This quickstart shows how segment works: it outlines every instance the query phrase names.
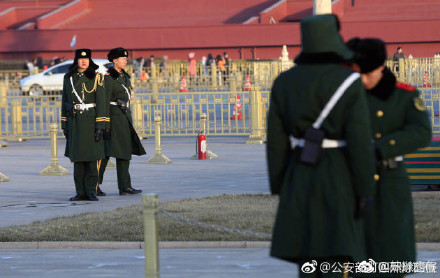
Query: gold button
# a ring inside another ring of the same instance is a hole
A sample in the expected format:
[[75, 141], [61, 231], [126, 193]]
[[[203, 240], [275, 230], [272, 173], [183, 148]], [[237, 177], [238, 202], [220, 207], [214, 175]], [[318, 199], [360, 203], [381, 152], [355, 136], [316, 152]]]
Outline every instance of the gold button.
[[381, 133], [376, 133], [375, 136], [376, 139], [380, 139], [382, 137]]
[[382, 117], [384, 114], [384, 112], [380, 110], [378, 110], [376, 115], [378, 116], [376, 117]]
[[393, 146], [397, 143], [396, 142], [394, 139], [391, 139], [389, 142], [390, 145]]
[[374, 177], [374, 179], [376, 182], [379, 181], [380, 177], [378, 174], [375, 174]]

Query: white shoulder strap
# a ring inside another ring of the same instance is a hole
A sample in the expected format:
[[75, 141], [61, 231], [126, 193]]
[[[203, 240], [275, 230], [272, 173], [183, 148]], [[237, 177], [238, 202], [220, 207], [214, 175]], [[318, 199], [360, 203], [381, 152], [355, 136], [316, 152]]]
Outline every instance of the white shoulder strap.
[[121, 84], [124, 88], [125, 89], [128, 96], [128, 100], [130, 101], [131, 99], [131, 95], [128, 88], [123, 84], [121, 82]]
[[75, 89], [73, 82], [72, 76], [71, 75], [70, 80], [72, 87], [74, 93], [78, 100], [79, 100], [80, 104], [83, 104], [83, 102], [81, 98], [79, 96]]
[[334, 94], [321, 112], [321, 113], [313, 125], [314, 128], [319, 129], [321, 126], [323, 122], [328, 115], [341, 97], [354, 81], [360, 77], [360, 73], [354, 72], [356, 73], [353, 73], [345, 79], [343, 83], [339, 86]]

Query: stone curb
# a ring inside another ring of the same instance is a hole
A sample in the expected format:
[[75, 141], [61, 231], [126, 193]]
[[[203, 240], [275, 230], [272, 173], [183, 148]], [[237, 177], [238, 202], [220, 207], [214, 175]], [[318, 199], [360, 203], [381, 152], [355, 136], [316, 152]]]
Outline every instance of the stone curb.
[[[144, 249], [144, 242], [99, 242], [93, 241], [95, 242], [0, 242], [0, 249], [77, 249]], [[182, 249], [191, 248], [195, 249], [199, 248], [203, 249], [216, 248], [270, 248], [270, 242], [264, 241], [222, 241], [218, 242], [208, 241], [166, 241], [164, 242], [159, 242], [159, 249]], [[416, 243], [416, 250], [435, 251], [440, 251], [440, 243]]]
[[[0, 249], [70, 249], [144, 249], [144, 242], [99, 242], [93, 241], [95, 242], [0, 242]], [[169, 241], [165, 242], [159, 242], [159, 249], [174, 249], [197, 248], [270, 248], [270, 242], [237, 241], [210, 242], [210, 241]]]

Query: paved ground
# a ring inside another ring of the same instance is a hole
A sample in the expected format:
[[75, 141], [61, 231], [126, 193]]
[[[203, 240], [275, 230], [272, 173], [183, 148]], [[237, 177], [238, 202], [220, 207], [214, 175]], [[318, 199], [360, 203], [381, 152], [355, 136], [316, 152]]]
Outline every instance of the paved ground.
[[[204, 161], [190, 159], [195, 151], [194, 137], [181, 137], [163, 138], [162, 153], [174, 161], [170, 165], [152, 165], [144, 163], [154, 152], [154, 140], [143, 140], [148, 156], [134, 157], [131, 166], [133, 187], [142, 189], [146, 193], [157, 193], [161, 201], [225, 194], [252, 193], [268, 193], [267, 174], [264, 150], [264, 145], [244, 145], [247, 137], [208, 137], [209, 149], [218, 155], [219, 159]], [[9, 147], [0, 149], [0, 172], [10, 177], [10, 182], [0, 183], [0, 227], [23, 224], [54, 217], [93, 211], [106, 211], [119, 207], [141, 203], [141, 195], [125, 196], [117, 195], [116, 170], [108, 170], [105, 177], [103, 189], [109, 195], [101, 198], [99, 202], [82, 202], [73, 204], [67, 199], [74, 195], [73, 175], [63, 176], [39, 176], [40, 172], [50, 163], [50, 146], [48, 140], [33, 140], [20, 143], [9, 143]], [[86, 277], [144, 277], [144, 251], [127, 244], [102, 246], [89, 249], [72, 246], [68, 249], [55, 245], [42, 250], [40, 246], [16, 247], [0, 244], [0, 277], [45, 277], [49, 278]], [[257, 278], [276, 277], [295, 277], [298, 269], [293, 265], [268, 257], [268, 247], [257, 248], [199, 248], [173, 249], [160, 248], [161, 277], [253, 277]], [[426, 245], [419, 247], [419, 260], [439, 262], [440, 255], [439, 248]], [[58, 150], [61, 165], [72, 173], [73, 165], [63, 155], [65, 140], [60, 140]], [[429, 278], [440, 277], [439, 273], [433, 274], [420, 273], [412, 277]]]
[[[0, 251], [0, 277], [7, 278], [37, 277], [42, 278], [110, 277], [144, 277], [144, 251], [140, 249], [10, 249]], [[259, 278], [276, 278], [297, 277], [298, 273], [295, 265], [269, 257], [267, 248], [243, 248], [239, 249], [228, 248], [224, 249], [160, 249], [160, 269], [162, 278], [236, 278], [240, 277]], [[431, 261], [439, 265], [439, 251], [420, 251], [418, 260], [423, 261]], [[425, 273], [410, 276], [416, 278], [440, 278], [440, 273]]]
[[[134, 156], [130, 168], [133, 187], [142, 189], [146, 193], [158, 193], [160, 201], [165, 201], [214, 195], [242, 193], [268, 193], [267, 171], [265, 162], [264, 145], [255, 145], [243, 144], [248, 137], [226, 137], [208, 138], [208, 148], [220, 157], [213, 160], [197, 160], [191, 159], [195, 152], [195, 137], [162, 138], [162, 152], [174, 162], [167, 165], [144, 164], [154, 154], [154, 138], [142, 141], [148, 152], [147, 156]], [[108, 195], [97, 202], [80, 202], [74, 205], [67, 200], [74, 195], [73, 176], [39, 176], [40, 172], [50, 164], [50, 149], [49, 140], [32, 140], [19, 143], [9, 143], [8, 147], [0, 149], [0, 172], [9, 177], [10, 182], [0, 183], [0, 226], [29, 223], [33, 221], [91, 211], [105, 211], [124, 206], [141, 203], [142, 195], [126, 196], [118, 196], [116, 170], [108, 170], [105, 175], [103, 189]], [[63, 156], [65, 140], [59, 140], [58, 152], [59, 156], [59, 164], [73, 173], [73, 164]]]

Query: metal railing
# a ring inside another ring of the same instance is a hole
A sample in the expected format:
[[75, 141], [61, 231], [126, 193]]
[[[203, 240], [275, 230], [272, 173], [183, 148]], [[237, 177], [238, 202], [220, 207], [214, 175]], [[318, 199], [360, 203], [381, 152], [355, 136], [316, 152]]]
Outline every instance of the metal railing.
[[[212, 65], [208, 76], [202, 74], [187, 78], [187, 87], [180, 93], [182, 83], [180, 74], [185, 72], [186, 63], [177, 63], [169, 68], [168, 77], [164, 78], [162, 72], [153, 68], [148, 80], [138, 80], [134, 77], [133, 82], [137, 85], [132, 103], [133, 124], [141, 137], [147, 137], [154, 134], [154, 120], [156, 115], [160, 115], [162, 120], [161, 135], [166, 136], [194, 136], [202, 129], [200, 119], [202, 114], [206, 114], [206, 133], [210, 135], [249, 135], [249, 142], [258, 142], [265, 136], [266, 116], [269, 103], [270, 88], [274, 79], [283, 70], [280, 61], [245, 62], [235, 61], [231, 66], [227, 75], [221, 78], [216, 74], [221, 73]], [[60, 123], [61, 99], [60, 95], [35, 97], [29, 96], [20, 96], [11, 80], [18, 80], [19, 76], [27, 74], [23, 72], [18, 75], [10, 71], [0, 73], [0, 140], [17, 141], [35, 138], [49, 138], [50, 123]], [[421, 98], [425, 101], [434, 131], [440, 131], [439, 112], [440, 108], [439, 67], [438, 59], [431, 58], [427, 59], [401, 59], [398, 69], [393, 61], [386, 61], [392, 70], [397, 70], [399, 80], [416, 85], [422, 93]], [[253, 91], [245, 91], [247, 75]], [[234, 113], [241, 113], [241, 117], [233, 117]], [[198, 65], [198, 74], [204, 69]]]
[[[201, 129], [200, 118], [203, 113], [207, 114], [206, 133], [212, 135], [251, 135], [250, 102], [250, 92], [239, 91], [233, 92], [217, 92], [161, 93], [156, 96], [150, 93], [139, 93], [131, 103], [133, 124], [141, 137], [147, 137], [154, 134], [154, 119], [156, 115], [161, 115], [162, 119], [161, 135], [166, 136], [177, 136], [196, 135]], [[19, 141], [36, 138], [49, 138], [50, 123], [60, 123], [61, 103], [60, 98], [51, 101], [51, 97], [43, 97], [35, 98], [27, 96], [13, 96], [5, 98], [0, 98], [0, 139], [5, 139], [9, 141]], [[259, 113], [260, 118], [265, 118], [268, 102], [268, 92], [256, 91], [260, 96]], [[259, 119], [257, 128], [262, 129], [266, 119]], [[233, 119], [233, 113], [241, 113], [242, 117]]]

